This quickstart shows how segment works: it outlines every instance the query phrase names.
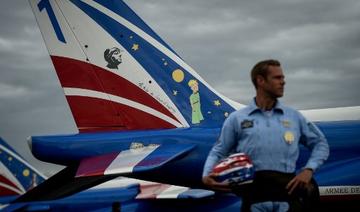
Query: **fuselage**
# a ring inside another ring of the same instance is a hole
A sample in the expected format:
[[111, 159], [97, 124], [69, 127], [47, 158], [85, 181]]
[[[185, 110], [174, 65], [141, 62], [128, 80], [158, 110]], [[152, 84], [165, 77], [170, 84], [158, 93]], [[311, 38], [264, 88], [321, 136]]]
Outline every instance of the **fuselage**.
[[[194, 144], [195, 148], [186, 155], [159, 168], [145, 173], [131, 175], [140, 179], [185, 186], [194, 187], [202, 187], [201, 178], [204, 163], [209, 152], [219, 136], [220, 130], [219, 126], [212, 128], [182, 128], [163, 130], [131, 131], [125, 132], [89, 133], [84, 133], [72, 135], [50, 136], [33, 136], [31, 142], [32, 151], [35, 157], [44, 161], [68, 166], [78, 162], [82, 159], [114, 152], [118, 152], [128, 150], [132, 143], [140, 143], [146, 146], [152, 144]], [[338, 121], [334, 122], [317, 122], [316, 124], [322, 131], [325, 135], [330, 145], [330, 157], [322, 167], [316, 173], [316, 178], [319, 184], [324, 186], [339, 185], [360, 185], [360, 170], [355, 167], [360, 167], [360, 121]], [[306, 148], [301, 147], [301, 151], [297, 166], [298, 170], [305, 164], [310, 153]]]

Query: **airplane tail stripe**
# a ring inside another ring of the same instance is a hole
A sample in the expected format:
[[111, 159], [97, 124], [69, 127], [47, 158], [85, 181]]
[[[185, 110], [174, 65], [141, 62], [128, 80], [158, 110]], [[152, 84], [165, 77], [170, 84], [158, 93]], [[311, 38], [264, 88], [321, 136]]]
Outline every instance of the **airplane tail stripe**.
[[16, 185], [11, 181], [4, 176], [0, 174], [0, 183], [1, 183], [14, 187], [16, 187]]
[[[33, 10], [37, 19], [59, 78], [63, 88], [76, 88], [97, 91], [108, 95], [98, 99], [94, 105], [100, 106], [86, 109], [95, 113], [83, 113], [80, 108], [89, 107], [85, 103], [93, 100], [86, 100], [86, 96], [66, 96], [78, 128], [82, 133], [84, 129], [92, 131], [155, 129], [148, 124], [146, 129], [143, 124], [135, 125], [141, 121], [137, 116], [138, 112], [132, 114], [119, 110], [118, 100], [110, 99], [114, 96], [133, 101], [159, 112], [154, 117], [162, 116], [159, 120], [166, 122], [165, 126], [157, 125], [159, 129], [179, 127], [194, 127], [219, 126], [234, 109], [233, 104], [224, 97], [218, 94], [153, 31], [122, 1], [73, 0], [67, 1], [60, 1], [54, 0], [51, 5], [60, 29], [67, 43], [62, 42], [55, 36], [53, 22], [45, 10], [41, 11], [36, 7], [39, 1], [32, 2]], [[134, 107], [122, 104], [130, 109], [140, 111], [138, 105]], [[101, 114], [106, 116], [97, 118], [94, 114]], [[147, 111], [147, 115], [153, 115]]]
[[0, 197], [11, 195], [19, 195], [23, 194], [27, 191], [46, 179], [44, 176], [28, 163], [10, 146], [0, 137]]
[[[91, 13], [88, 8], [85, 7], [90, 6], [95, 9], [106, 15], [135, 33], [139, 36], [141, 37], [167, 56], [171, 59], [176, 62], [181, 66], [190, 71], [193, 76], [196, 76], [201, 82], [205, 84], [206, 82], [188, 65], [180, 58], [166, 47], [159, 42], [151, 36], [138, 27], [114, 12], [103, 6], [93, 1], [85, 0], [87, 1], [81, 2], [78, 0], [73, 0], [71, 1], [75, 4], [86, 13], [91, 17]], [[101, 23], [98, 24], [102, 25]]]
[[79, 167], [76, 175], [81, 177], [84, 173], [89, 173], [89, 168], [88, 164], [94, 164], [97, 166], [95, 167], [91, 167], [92, 173], [91, 171], [92, 174], [85, 176], [99, 175], [103, 175], [106, 169], [115, 159], [118, 155], [118, 153], [115, 153], [111, 154], [103, 155], [93, 158], [85, 159], [81, 162], [84, 164], [87, 164], [85, 165], [80, 165]]
[[24, 193], [26, 191], [21, 183], [11, 171], [1, 162], [0, 163], [0, 169], [2, 173], [1, 174], [8, 180], [3, 183], [6, 183], [7, 181], [11, 181], [11, 185], [7, 184], [7, 186], [9, 186], [13, 188], [15, 188], [19, 190]]
[[[113, 2], [109, 1], [96, 0], [94, 1], [110, 10], [117, 14], [119, 16], [121, 16], [130, 23], [134, 24], [137, 27], [156, 40], [174, 53], [176, 54], [176, 52], [158, 35], [128, 6], [125, 2], [121, 1], [117, 1]], [[114, 8], [114, 4], [116, 5]]]
[[[66, 96], [67, 101], [72, 109], [78, 128], [80, 132], [88, 132], [111, 131], [124, 130], [167, 129], [174, 128], [174, 125], [167, 122], [152, 115], [132, 107], [107, 100], [83, 96]], [[127, 114], [130, 114], [137, 119], [131, 119]], [[114, 112], [112, 109], [119, 112]]]
[[179, 194], [180, 194], [190, 189], [186, 187], [175, 186], [171, 186], [169, 187], [162, 192], [157, 196], [157, 199], [164, 199], [177, 198]]
[[24, 193], [25, 192], [23, 192], [17, 188], [15, 187], [10, 186], [1, 182], [0, 183], [0, 196], [18, 195], [20, 195]]
[[[122, 173], [132, 173], [134, 168], [145, 158], [154, 151], [159, 146], [147, 146], [149, 147], [144, 147], [136, 149], [136, 148], [119, 152], [120, 153], [113, 153], [106, 155], [97, 156], [95, 157], [82, 160], [75, 177], [91, 176], [98, 175], [106, 175]], [[90, 166], [90, 164], [95, 164], [95, 166]]]
[[106, 175], [118, 173], [120, 172], [125, 173], [132, 173], [137, 165], [149, 155], [159, 147], [157, 146], [150, 146], [139, 149], [131, 149], [128, 151], [124, 151], [117, 155], [117, 157], [112, 162], [106, 169], [104, 173]]
[[149, 114], [169, 123], [177, 127], [182, 127], [183, 125], [177, 121], [170, 117], [154, 109], [140, 103], [124, 98], [110, 94], [86, 89], [76, 88], [66, 88], [65, 86], [64, 91], [66, 96], [79, 96], [96, 98], [106, 100], [108, 100], [108, 96], [110, 96], [111, 101], [131, 107]]
[[[193, 124], [193, 126], [211, 126], [218, 125], [224, 120], [226, 116], [240, 106], [219, 94], [212, 88], [191, 68], [180, 58], [156, 40], [139, 28], [122, 17], [108, 9], [92, 1], [80, 1], [75, 0], [70, 1], [81, 10], [99, 26], [103, 29], [127, 51], [146, 71], [160, 85], [163, 90], [180, 111], [185, 118], [187, 122]], [[201, 96], [201, 110], [205, 110], [199, 112], [200, 122], [196, 120], [195, 116], [197, 111], [193, 111], [192, 104], [188, 102], [190, 98], [194, 98], [193, 92], [191, 87], [188, 83], [195, 80], [198, 84], [198, 89]], [[139, 49], [134, 49], [134, 45], [138, 45]], [[177, 71], [181, 77], [177, 78]]]
[[[65, 87], [73, 87], [86, 89], [93, 90], [101, 92], [101, 91], [105, 90], [105, 92], [115, 96], [119, 96], [150, 107], [155, 109], [160, 112], [166, 115], [179, 122], [175, 116], [169, 111], [170, 109], [162, 105], [156, 100], [151, 96], [143, 90], [122, 77], [104, 69], [100, 67], [84, 62], [76, 60], [70, 58], [66, 58], [57, 56], [52, 56], [51, 58], [56, 69], [62, 86]], [[103, 83], [96, 82], [96, 79], [101, 79]], [[73, 68], [76, 67], [76, 70]]]
[[[135, 33], [169, 58], [189, 72], [193, 77], [197, 79], [216, 95], [220, 97], [230, 104], [231, 107], [235, 108], [239, 108], [240, 105], [224, 96], [219, 93], [208, 84], [202, 77], [177, 55], [174, 53], [151, 36], [138, 27], [114, 12], [103, 6], [93, 1], [85, 0], [87, 1], [82, 2], [78, 0], [72, 0], [73, 3], [86, 13], [97, 22], [101, 26], [111, 34], [113, 34], [113, 32], [99, 20], [97, 20], [98, 11], [104, 14], [113, 20]], [[117, 36], [111, 35], [115, 38]]]
[[140, 190], [141, 192], [137, 195], [135, 199], [156, 199], [157, 197], [157, 196], [170, 187], [171, 187], [171, 185], [165, 184], [159, 184], [161, 185], [155, 184], [140, 184]]
[[31, 165], [21, 157], [13, 152], [9, 150], [9, 149], [4, 146], [0, 144], [0, 151], [4, 151], [12, 157], [13, 157], [19, 161], [23, 164], [31, 169], [39, 176], [45, 179], [48, 178], [40, 172]]

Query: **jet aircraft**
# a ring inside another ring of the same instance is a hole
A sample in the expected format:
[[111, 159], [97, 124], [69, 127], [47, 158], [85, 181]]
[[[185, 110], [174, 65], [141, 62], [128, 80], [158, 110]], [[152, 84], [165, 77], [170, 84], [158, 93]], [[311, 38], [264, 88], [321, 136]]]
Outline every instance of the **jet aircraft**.
[[[7, 211], [66, 211], [114, 211], [118, 210], [127, 211], [168, 211], [176, 206], [182, 210], [191, 209], [203, 210], [206, 209], [211, 205], [212, 210], [235, 210], [239, 208], [239, 202], [237, 198], [233, 197], [226, 197], [223, 202], [221, 198], [217, 198], [221, 201], [203, 204], [207, 197], [214, 197], [214, 192], [210, 191], [197, 189], [197, 190], [184, 187], [145, 181], [122, 177], [118, 177], [114, 179], [93, 187], [66, 197], [53, 200], [34, 201], [30, 203], [23, 203], [11, 204], [15, 199], [39, 185], [48, 178], [33, 167], [13, 149], [10, 145], [0, 138], [0, 210]], [[189, 199], [197, 199], [196, 203], [187, 204]], [[171, 200], [176, 198], [176, 202]]]
[[[245, 106], [233, 101], [217, 92], [137, 15], [121, 0], [104, 1], [100, 0], [29, 0], [71, 111], [79, 133], [66, 135], [32, 136], [29, 140], [29, 145], [34, 156], [40, 160], [66, 166], [63, 170], [11, 202], [10, 206], [30, 205], [36, 202], [51, 202], [65, 198], [121, 176], [159, 183], [194, 188], [191, 202], [195, 205], [203, 201], [197, 199], [205, 189], [201, 181], [202, 168], [208, 153], [217, 139], [223, 122], [230, 113]], [[309, 120], [314, 121], [326, 136], [331, 147], [330, 158], [315, 174], [323, 201], [336, 200], [347, 201], [360, 199], [360, 159], [360, 107], [348, 107], [301, 111]], [[208, 195], [216, 202], [232, 202], [235, 196], [224, 194], [219, 195]], [[300, 170], [310, 153], [304, 146], [301, 151], [297, 166]], [[177, 205], [179, 200], [174, 200], [173, 205]], [[237, 199], [238, 207], [242, 200]], [[220, 204], [225, 207], [232, 204]], [[158, 204], [166, 205], [163, 201]]]

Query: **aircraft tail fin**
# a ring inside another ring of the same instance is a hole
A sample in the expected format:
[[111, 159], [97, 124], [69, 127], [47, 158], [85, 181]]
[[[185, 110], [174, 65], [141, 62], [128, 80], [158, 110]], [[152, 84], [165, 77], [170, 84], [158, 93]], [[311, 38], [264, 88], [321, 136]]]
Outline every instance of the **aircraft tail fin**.
[[188, 65], [138, 16], [121, 0], [102, 1], [96, 0], [72, 0], [68, 1], [54, 0], [30, 0], [31, 5], [66, 97], [78, 128], [80, 132], [91, 131], [126, 130], [155, 129], [187, 127], [204, 127], [221, 125], [224, 119], [235, 109], [241, 106], [218, 93], [211, 87]]
[[0, 199], [5, 197], [21, 195], [22, 194], [36, 186], [45, 180], [45, 177], [27, 162], [12, 148], [0, 137]]

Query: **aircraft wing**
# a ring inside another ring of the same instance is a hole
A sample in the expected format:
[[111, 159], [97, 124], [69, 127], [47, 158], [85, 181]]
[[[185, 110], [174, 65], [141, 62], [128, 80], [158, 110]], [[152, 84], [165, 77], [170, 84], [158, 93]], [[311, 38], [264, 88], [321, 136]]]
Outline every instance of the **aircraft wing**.
[[[178, 186], [173, 185], [147, 181], [124, 177], [119, 177], [89, 189], [87, 191], [109, 190], [116, 188], [125, 188], [136, 187], [138, 190], [138, 192], [134, 198], [135, 199], [195, 199], [199, 199], [209, 197], [214, 195], [214, 192], [212, 191], [201, 189], [192, 189], [188, 187]], [[112, 193], [111, 191], [107, 193]]]
[[107, 175], [117, 175], [134, 173], [147, 171], [158, 168], [175, 159], [191, 151], [196, 146], [193, 144], [172, 144], [152, 145], [144, 146], [139, 143], [132, 143], [130, 149], [128, 150], [92, 157], [81, 160], [79, 167], [76, 173], [76, 177], [83, 177]]
[[119, 206], [126, 211], [133, 211], [142, 209], [147, 210], [150, 202], [146, 202], [147, 200], [160, 199], [166, 200], [177, 199], [200, 199], [210, 197], [214, 195], [213, 191], [198, 189], [192, 189], [185, 187], [175, 186], [146, 181], [123, 177], [118, 177], [118, 178], [108, 181], [91, 188], [69, 196], [52, 200], [45, 200], [33, 202], [19, 202], [4, 206], [3, 211], [10, 211], [18, 210], [31, 211], [58, 210], [56, 209], [75, 211], [101, 210], [105, 208], [110, 209], [114, 207], [114, 203], [119, 203]]
[[[197, 146], [193, 144], [164, 144], [158, 145], [152, 144], [145, 146], [143, 144], [133, 142], [129, 149], [117, 152], [82, 159], [78, 165], [69, 166], [55, 175], [45, 182], [19, 198], [15, 202], [54, 200], [76, 194], [85, 190], [104, 183], [113, 181], [115, 177], [122, 175], [129, 175], [153, 170], [161, 167], [174, 161], [188, 153]], [[157, 183], [148, 183], [143, 186], [140, 183], [139, 188], [140, 192], [138, 198], [142, 199], [153, 198], [201, 198], [211, 196], [213, 192], [209, 191], [169, 185]], [[117, 184], [116, 188], [120, 188]]]
[[[27, 178], [27, 173], [36, 173], [40, 176], [43, 175], [32, 167], [3, 140], [0, 137], [0, 211], [14, 211], [18, 210], [31, 211], [58, 210], [78, 211], [101, 210], [109, 210], [114, 207], [114, 203], [120, 203], [122, 209], [133, 211], [144, 208], [152, 208], [154, 203], [150, 200], [160, 199], [164, 200], [187, 199], [201, 199], [214, 196], [214, 192], [202, 189], [193, 189], [185, 187], [140, 180], [125, 177], [109, 178], [107, 177], [101, 181], [97, 181], [96, 186], [88, 185], [97, 176], [74, 178], [76, 168], [67, 168], [48, 180], [41, 179], [39, 186], [34, 184], [34, 174], [27, 181], [21, 178]], [[139, 165], [133, 170], [148, 170], [162, 165], [184, 154], [195, 147], [192, 145], [153, 145], [145, 146], [139, 143], [133, 143], [128, 150], [115, 154], [120, 161], [127, 160], [131, 163]], [[102, 160], [107, 156], [101, 156], [94, 158], [84, 159], [82, 164], [87, 165], [91, 162], [91, 167], [101, 167], [98, 158]], [[17, 191], [14, 182], [18, 182], [18, 187], [24, 189], [14, 195], [8, 191]], [[71, 193], [65, 191], [70, 187], [75, 190]], [[21, 194], [30, 189], [25, 195], [17, 199]], [[128, 164], [127, 168], [118, 169], [131, 171]], [[76, 189], [85, 185], [90, 188], [86, 189], [82, 188]], [[33, 186], [31, 189], [27, 187], [28, 184]], [[38, 201], [30, 201], [33, 197]], [[118, 162], [116, 167], [120, 167]]]

